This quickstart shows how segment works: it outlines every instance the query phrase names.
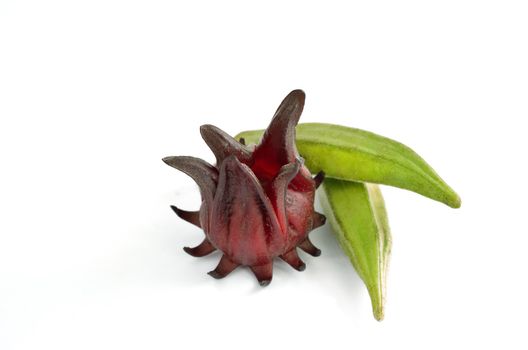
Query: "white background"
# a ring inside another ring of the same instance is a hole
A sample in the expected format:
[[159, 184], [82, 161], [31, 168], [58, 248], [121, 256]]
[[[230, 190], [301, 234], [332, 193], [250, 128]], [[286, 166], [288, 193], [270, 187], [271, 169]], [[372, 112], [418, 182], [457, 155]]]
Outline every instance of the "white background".
[[[248, 1], [0, 1], [0, 349], [285, 349], [367, 349], [526, 348], [527, 277], [526, 170], [528, 99], [528, 10], [526, 1], [273, 1], [251, 6]], [[198, 208], [199, 194], [191, 179], [160, 162], [164, 155], [191, 155], [214, 161], [198, 133], [200, 124], [212, 123], [233, 134], [244, 129], [265, 128], [281, 99], [294, 88], [302, 88], [308, 95], [302, 120], [343, 124], [365, 129], [402, 141], [420, 153], [463, 198], [462, 209], [454, 210], [410, 192], [383, 187], [394, 240], [388, 287], [386, 318], [381, 324], [372, 318], [368, 293], [326, 227], [311, 234], [323, 253], [318, 259], [302, 254], [308, 268], [302, 274], [277, 261], [272, 285], [262, 289], [248, 270], [240, 268], [224, 280], [214, 280], [205, 273], [215, 267], [219, 254], [198, 260], [183, 253], [182, 247], [199, 243], [203, 236], [198, 229], [178, 219], [168, 208], [171, 203], [187, 209]]]

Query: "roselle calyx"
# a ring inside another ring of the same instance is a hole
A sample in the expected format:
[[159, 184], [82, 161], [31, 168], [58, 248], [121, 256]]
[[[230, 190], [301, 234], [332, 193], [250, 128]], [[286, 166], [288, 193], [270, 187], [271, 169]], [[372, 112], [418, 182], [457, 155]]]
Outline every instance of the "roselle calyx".
[[250, 267], [262, 286], [269, 284], [272, 278], [273, 260], [277, 256], [301, 272], [306, 266], [297, 253], [297, 247], [314, 256], [320, 255], [320, 250], [313, 245], [307, 236], [310, 231], [324, 224], [326, 217], [314, 211], [314, 196], [325, 175], [321, 172], [313, 178], [300, 157], [295, 146], [295, 130], [304, 106], [305, 94], [300, 90], [293, 90], [281, 103], [258, 145], [250, 149], [215, 126], [203, 125], [200, 129], [201, 135], [216, 157], [216, 167], [198, 158], [183, 156], [167, 157], [162, 160], [169, 165], [189, 175], [199, 186], [202, 200], [200, 211], [190, 212], [171, 206], [179, 217], [203, 229], [206, 237], [201, 244], [193, 248], [183, 248], [190, 255], [198, 257], [204, 256], [218, 249], [224, 254], [217, 267], [208, 274], [216, 278], [223, 278], [240, 265]]

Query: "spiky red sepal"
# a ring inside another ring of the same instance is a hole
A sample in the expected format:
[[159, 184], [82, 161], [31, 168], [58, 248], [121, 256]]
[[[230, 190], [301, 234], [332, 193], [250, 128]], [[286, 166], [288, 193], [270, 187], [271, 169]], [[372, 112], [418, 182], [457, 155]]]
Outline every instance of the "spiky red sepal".
[[208, 274], [216, 278], [224, 277], [240, 265], [249, 266], [262, 286], [269, 284], [272, 278], [273, 259], [279, 257], [299, 271], [304, 270], [305, 265], [297, 254], [297, 247], [314, 256], [320, 255], [320, 251], [308, 240], [308, 233], [325, 222], [324, 216], [314, 211], [313, 207], [315, 190], [323, 180], [325, 174], [321, 173], [314, 178], [303, 164], [295, 145], [295, 129], [303, 109], [305, 98], [304, 91], [294, 89], [280, 104], [261, 141], [254, 149], [250, 149], [215, 126], [203, 125], [200, 129], [201, 135], [215, 155], [217, 162], [216, 167], [202, 160], [191, 157], [168, 157], [163, 159], [167, 164], [191, 176], [199, 186], [202, 198], [201, 211], [191, 212], [172, 207], [179, 217], [204, 229], [206, 237], [198, 247], [184, 249], [192, 256], [204, 256], [217, 249], [223, 252], [220, 264]]

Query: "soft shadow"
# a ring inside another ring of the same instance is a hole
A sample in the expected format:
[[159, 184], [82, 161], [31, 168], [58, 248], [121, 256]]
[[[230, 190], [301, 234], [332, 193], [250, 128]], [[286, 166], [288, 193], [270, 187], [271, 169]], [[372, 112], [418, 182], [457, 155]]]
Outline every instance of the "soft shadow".
[[319, 281], [319, 288], [329, 295], [333, 296], [343, 313], [348, 315], [356, 313], [362, 308], [367, 291], [362, 281], [357, 274], [348, 258], [340, 247], [328, 223], [323, 226], [309, 235], [312, 241], [322, 251], [321, 256], [315, 258], [303, 253], [302, 259], [309, 262], [311, 267], [316, 271], [311, 277]]

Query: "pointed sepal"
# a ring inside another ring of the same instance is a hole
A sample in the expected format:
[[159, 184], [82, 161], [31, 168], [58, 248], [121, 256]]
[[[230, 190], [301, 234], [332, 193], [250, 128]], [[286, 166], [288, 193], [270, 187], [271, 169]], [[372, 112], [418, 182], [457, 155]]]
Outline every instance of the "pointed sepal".
[[303, 109], [305, 100], [305, 93], [301, 90], [294, 90], [287, 95], [278, 108], [270, 124], [266, 130], [259, 145], [256, 147], [254, 156], [256, 162], [253, 167], [261, 171], [273, 174], [284, 164], [293, 163], [298, 156], [298, 154], [295, 143], [295, 126], [297, 125]]
[[272, 262], [261, 265], [255, 266], [250, 266], [250, 267], [252, 271], [255, 275], [260, 285], [264, 287], [270, 284], [272, 279], [273, 271], [273, 267]]
[[324, 171], [319, 171], [313, 179], [315, 183], [315, 188], [317, 189], [321, 184], [324, 181], [325, 175]]
[[282, 166], [278, 174], [273, 181], [271, 189], [268, 194], [275, 211], [278, 221], [283, 232], [287, 232], [288, 226], [288, 219], [286, 213], [286, 192], [290, 183], [297, 174], [302, 164], [300, 159], [297, 158], [294, 163], [290, 163]]
[[229, 156], [233, 155], [240, 161], [246, 164], [250, 162], [251, 158], [251, 152], [245, 147], [243, 143], [237, 141], [228, 134], [214, 125], [207, 124], [200, 127], [200, 132], [204, 140], [214, 154], [217, 160], [217, 164], [221, 164], [223, 160]]
[[313, 215], [312, 216], [312, 230], [317, 228], [325, 224], [326, 220], [326, 218], [324, 215], [314, 211]]
[[234, 262], [225, 255], [223, 255], [219, 263], [215, 269], [207, 273], [211, 276], [216, 279], [220, 279], [225, 277], [226, 276], [239, 266], [240, 265]]
[[299, 271], [304, 271], [306, 267], [305, 263], [300, 259], [296, 250], [296, 248], [294, 248], [279, 257], [295, 269]]
[[197, 246], [192, 248], [190, 247], [184, 247], [183, 250], [190, 255], [196, 257], [202, 257], [207, 255], [211, 253], [217, 249], [211, 244], [207, 238], [206, 238]]
[[182, 219], [196, 226], [201, 228], [200, 219], [200, 213], [197, 211], [189, 211], [183, 210], [173, 205], [170, 205], [171, 209]]
[[307, 236], [298, 246], [300, 248], [307, 253], [315, 257], [320, 256], [322, 251], [315, 246], [313, 244]]
[[199, 186], [202, 198], [208, 205], [212, 202], [216, 187], [218, 176], [218, 172], [216, 168], [203, 160], [198, 158], [186, 156], [172, 156], [163, 158], [163, 161], [170, 166], [175, 168], [189, 175], [197, 184]]
[[249, 167], [243, 164], [234, 156], [230, 156], [223, 161], [220, 170], [217, 190], [214, 198], [211, 215], [211, 229], [207, 236], [216, 246], [230, 257], [237, 257], [237, 263], [246, 265], [264, 264], [263, 258], [268, 257], [270, 251], [276, 251], [285, 244], [286, 234], [282, 233], [271, 203], [257, 179]]

